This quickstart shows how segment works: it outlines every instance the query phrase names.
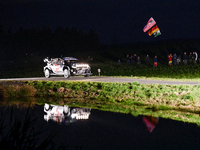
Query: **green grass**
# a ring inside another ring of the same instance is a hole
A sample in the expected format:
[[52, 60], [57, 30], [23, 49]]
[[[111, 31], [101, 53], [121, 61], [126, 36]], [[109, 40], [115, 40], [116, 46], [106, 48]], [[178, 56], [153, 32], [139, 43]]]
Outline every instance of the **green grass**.
[[142, 65], [139, 67], [135, 65], [131, 66], [128, 66], [125, 64], [120, 65], [120, 66], [115, 63], [109, 63], [107, 64], [100, 64], [92, 66], [93, 74], [97, 76], [98, 75], [97, 70], [99, 67], [101, 70], [101, 75], [106, 76], [113, 76], [117, 77], [122, 76], [129, 77], [133, 76], [133, 78], [150, 79], [168, 80], [191, 81], [200, 81], [199, 74], [200, 76], [200, 68], [199, 64], [195, 65], [191, 65], [183, 66], [185, 65], [170, 66], [162, 65], [162, 64], [156, 68], [155, 68], [152, 66], [146, 67], [148, 66]]
[[37, 88], [36, 97], [71, 98], [80, 98], [91, 99], [91, 101], [98, 100], [96, 101], [110, 102], [118, 104], [122, 104], [126, 103], [131, 104], [138, 103], [149, 106], [156, 105], [161, 106], [159, 105], [172, 107], [175, 109], [184, 109], [191, 110], [195, 112], [200, 110], [199, 106], [198, 108], [200, 98], [199, 89], [200, 91], [200, 86], [194, 85], [161, 85], [155, 84], [151, 85], [147, 84], [140, 84], [136, 82], [132, 83], [113, 83], [93, 82], [89, 82], [67, 81], [65, 82], [55, 81], [51, 83], [55, 85], [49, 87], [50, 81], [26, 81], [26, 84]]

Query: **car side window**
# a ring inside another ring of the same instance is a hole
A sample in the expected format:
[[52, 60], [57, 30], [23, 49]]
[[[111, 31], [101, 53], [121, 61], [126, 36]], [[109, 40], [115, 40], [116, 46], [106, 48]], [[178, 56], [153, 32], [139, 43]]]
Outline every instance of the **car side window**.
[[65, 64], [68, 65], [70, 65], [70, 60], [65, 60]]
[[54, 59], [52, 62], [53, 65], [62, 65], [63, 61], [60, 59]]
[[56, 63], [58, 65], [62, 65], [63, 61], [60, 59], [58, 59]]
[[55, 58], [52, 62], [52, 64], [55, 64], [53, 65], [57, 64], [57, 62]]

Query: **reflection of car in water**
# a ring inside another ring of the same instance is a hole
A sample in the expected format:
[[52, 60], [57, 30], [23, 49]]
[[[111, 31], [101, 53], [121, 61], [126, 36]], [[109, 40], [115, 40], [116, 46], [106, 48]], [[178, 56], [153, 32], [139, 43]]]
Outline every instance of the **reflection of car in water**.
[[90, 108], [70, 108], [66, 105], [62, 106], [58, 105], [53, 105], [45, 104], [44, 107], [44, 111], [46, 114], [44, 116], [44, 120], [48, 121], [51, 120], [61, 123], [64, 122], [66, 123], [70, 123], [77, 120], [89, 119], [89, 117], [91, 110]]
[[70, 115], [72, 119], [78, 119], [76, 120], [81, 119], [89, 119], [89, 117], [91, 109], [89, 108], [74, 108], [71, 110], [71, 114]]
[[154, 130], [155, 126], [158, 122], [159, 120], [159, 116], [158, 118], [149, 116], [143, 116], [143, 121], [146, 125], [146, 126], [150, 133], [151, 132]]
[[44, 59], [44, 62], [48, 64], [44, 67], [44, 73], [46, 78], [48, 78], [52, 75], [64, 75], [65, 78], [69, 78], [72, 75], [82, 75], [86, 77], [87, 77], [93, 74], [91, 72], [91, 68], [88, 64], [80, 63], [77, 61], [79, 60], [73, 57], [55, 58], [53, 58], [49, 59], [48, 57]]

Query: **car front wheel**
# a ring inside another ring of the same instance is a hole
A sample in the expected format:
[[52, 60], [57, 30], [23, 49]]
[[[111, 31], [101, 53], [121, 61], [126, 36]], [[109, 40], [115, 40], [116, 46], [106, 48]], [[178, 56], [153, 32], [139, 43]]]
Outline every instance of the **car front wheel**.
[[83, 76], [85, 77], [87, 77], [91, 76], [87, 74], [85, 75]]
[[[85, 77], [89, 77], [91, 75], [87, 74], [85, 75], [83, 76]], [[84, 72], [86, 73], [89, 73], [90, 71], [88, 69]]]
[[64, 69], [64, 76], [65, 78], [69, 78], [70, 76], [70, 71], [68, 69]]
[[50, 77], [50, 73], [48, 69], [46, 69], [45, 72], [45, 77], [48, 78]]

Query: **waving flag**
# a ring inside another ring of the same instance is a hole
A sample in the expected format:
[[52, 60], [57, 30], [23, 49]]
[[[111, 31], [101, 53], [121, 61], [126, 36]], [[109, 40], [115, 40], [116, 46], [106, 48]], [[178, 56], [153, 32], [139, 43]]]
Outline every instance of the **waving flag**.
[[151, 28], [148, 32], [149, 36], [150, 36], [156, 32], [160, 30], [159, 29], [157, 25], [155, 27]]
[[143, 29], [144, 32], [148, 31], [149, 29], [153, 27], [156, 23], [154, 19], [151, 17], [147, 23], [147, 24]]
[[157, 37], [158, 35], [162, 35], [161, 34], [160, 30], [156, 24], [155, 20], [151, 17], [147, 23], [147, 24], [143, 29], [144, 32], [148, 31], [148, 35], [151, 36], [153, 33], [154, 37]]
[[154, 34], [153, 32], [154, 37], [156, 37], [160, 35], [161, 35], [161, 33], [159, 29], [158, 32], [157, 30]]

